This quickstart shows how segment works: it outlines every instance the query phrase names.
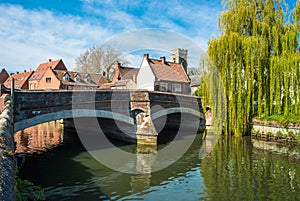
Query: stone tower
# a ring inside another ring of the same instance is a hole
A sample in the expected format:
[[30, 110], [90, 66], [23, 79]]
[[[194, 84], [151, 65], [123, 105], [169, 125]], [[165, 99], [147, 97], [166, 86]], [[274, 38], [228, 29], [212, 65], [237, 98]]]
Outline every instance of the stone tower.
[[170, 60], [174, 62], [175, 63], [181, 63], [185, 71], [187, 72], [188, 60], [188, 50], [186, 49], [176, 48], [178, 49], [171, 50], [170, 53]]

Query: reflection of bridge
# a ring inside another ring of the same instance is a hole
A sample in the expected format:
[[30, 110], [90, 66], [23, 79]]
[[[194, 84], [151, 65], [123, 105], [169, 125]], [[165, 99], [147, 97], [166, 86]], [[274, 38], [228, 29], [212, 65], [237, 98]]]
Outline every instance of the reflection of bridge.
[[151, 92], [143, 90], [134, 90], [136, 91], [122, 90], [117, 91], [112, 91], [15, 91], [14, 96], [14, 131], [22, 130], [28, 127], [45, 122], [61, 119], [77, 118], [82, 117], [94, 117], [114, 120], [135, 127], [134, 137], [136, 137], [140, 143], [156, 143], [156, 139], [158, 134], [156, 131], [158, 127], [173, 127], [184, 126], [198, 130], [203, 130], [205, 125], [202, 109], [201, 99], [196, 97], [177, 94], [156, 92]]

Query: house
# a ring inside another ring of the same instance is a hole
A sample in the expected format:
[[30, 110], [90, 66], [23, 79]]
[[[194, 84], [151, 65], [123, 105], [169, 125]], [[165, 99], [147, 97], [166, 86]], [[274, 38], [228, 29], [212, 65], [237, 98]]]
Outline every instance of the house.
[[98, 74], [79, 73], [79, 72], [68, 71], [66, 67], [61, 59], [52, 61], [51, 59], [47, 62], [40, 64], [32, 76], [29, 81], [29, 89], [51, 89], [84, 90], [95, 90], [104, 83], [107, 83], [107, 80], [102, 75]]
[[185, 58], [181, 58], [181, 51], [187, 52], [187, 50], [176, 49], [175, 53], [171, 55], [172, 62], [166, 60], [165, 56], [159, 59], [155, 59], [149, 58], [149, 54], [144, 54], [144, 56], [137, 77], [137, 88], [142, 89], [146, 89], [152, 91], [161, 91], [178, 93], [185, 94], [190, 94], [191, 92], [190, 84], [190, 80], [187, 74], [187, 53], [185, 54]]
[[[101, 78], [98, 78], [96, 79], [96, 75], [93, 75], [93, 76], [95, 80], [93, 80], [91, 75], [86, 73], [82, 74], [77, 72], [68, 71], [60, 70], [53, 70], [54, 73], [56, 78], [60, 83], [60, 89], [73, 90], [94, 90], [98, 89], [98, 83], [100, 82]], [[99, 75], [99, 76], [103, 77], [100, 75]]]
[[136, 89], [136, 80], [139, 70], [138, 68], [131, 67], [127, 67], [123, 66], [118, 62], [116, 62], [116, 65], [113, 78], [111, 83], [106, 83], [101, 86], [100, 89]]
[[127, 79], [123, 80], [119, 80], [112, 85], [111, 88], [112, 89], [136, 89], [137, 87], [136, 83], [132, 80], [130, 79]]
[[13, 77], [14, 79], [14, 88], [17, 89], [29, 89], [29, 80], [32, 75], [35, 72], [31, 71], [27, 72], [26, 69], [25, 71], [21, 73], [17, 72], [16, 74], [12, 74], [8, 77], [4, 83], [4, 86], [8, 88], [11, 88], [11, 83]]
[[190, 84], [191, 88], [191, 94], [194, 95], [201, 83], [200, 81], [201, 77], [201, 75], [192, 75], [194, 76], [190, 76], [191, 82]]
[[50, 79], [54, 76], [52, 71], [49, 69], [56, 70], [62, 70], [67, 71], [67, 69], [62, 60], [63, 59], [54, 60], [53, 62], [50, 58], [49, 61], [44, 63], [40, 64], [33, 74], [29, 80], [29, 89], [60, 89], [60, 82], [54, 79]]
[[128, 67], [122, 66], [121, 65], [118, 61], [116, 64], [114, 75], [112, 81], [112, 83], [116, 83], [119, 80], [131, 80], [135, 83], [136, 83], [136, 79], [139, 71], [139, 68]]
[[0, 84], [2, 84], [6, 81], [9, 76], [9, 75], [5, 69], [3, 68], [0, 73]]

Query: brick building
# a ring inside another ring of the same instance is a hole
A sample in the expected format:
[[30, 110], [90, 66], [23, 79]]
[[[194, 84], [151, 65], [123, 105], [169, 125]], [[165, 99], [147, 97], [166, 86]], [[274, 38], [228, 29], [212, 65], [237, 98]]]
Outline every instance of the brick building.
[[63, 70], [67, 71], [67, 69], [62, 60], [62, 59], [52, 61], [50, 58], [49, 61], [44, 63], [40, 64], [33, 74], [29, 80], [29, 89], [60, 89], [60, 83], [58, 80], [52, 79], [51, 78], [55, 76], [53, 72], [53, 70]]
[[12, 74], [8, 77], [4, 83], [4, 86], [8, 88], [11, 88], [11, 81], [13, 77], [14, 79], [14, 88], [17, 89], [28, 89], [29, 87], [29, 80], [31, 76], [33, 73], [33, 71], [28, 71], [30, 72], [25, 71], [21, 73], [17, 72], [16, 74]]
[[51, 59], [47, 62], [40, 64], [29, 80], [29, 89], [65, 89], [70, 90], [74, 89], [83, 90], [97, 89], [102, 84], [107, 82], [106, 78], [99, 74], [93, 74], [81, 73], [70, 71], [68, 71], [65, 65], [61, 59], [52, 61]]

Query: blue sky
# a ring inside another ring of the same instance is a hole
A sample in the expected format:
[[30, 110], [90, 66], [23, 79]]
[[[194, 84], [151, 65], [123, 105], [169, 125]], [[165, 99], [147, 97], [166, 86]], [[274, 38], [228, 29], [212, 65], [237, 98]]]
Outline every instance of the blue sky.
[[[74, 60], [85, 50], [93, 46], [103, 44], [112, 45], [116, 48], [121, 50], [133, 66], [138, 66], [143, 53], [148, 51], [142, 49], [159, 50], [168, 58], [168, 51], [175, 47], [189, 49], [189, 55], [194, 57], [194, 64], [197, 65], [196, 58], [200, 50], [206, 50], [208, 40], [214, 35], [218, 34], [217, 28], [218, 16], [222, 10], [221, 0], [206, 1], [202, 0], [170, 0], [166, 1], [156, 0], [149, 1], [141, 0], [130, 1], [125, 0], [13, 0], [0, 0], [0, 67], [4, 67], [10, 72], [20, 71], [36, 68], [38, 64], [46, 61], [50, 58], [55, 59], [61, 58], [71, 71], [75, 65]], [[295, 4], [295, 0], [289, 2], [291, 8]]]

